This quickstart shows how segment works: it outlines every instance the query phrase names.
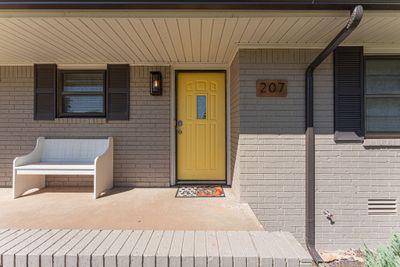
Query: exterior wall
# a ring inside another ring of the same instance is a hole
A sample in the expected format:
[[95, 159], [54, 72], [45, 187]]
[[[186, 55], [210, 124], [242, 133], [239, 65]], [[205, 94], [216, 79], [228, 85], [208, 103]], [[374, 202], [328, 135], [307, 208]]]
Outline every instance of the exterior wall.
[[231, 165], [232, 187], [233, 191], [236, 196], [240, 197], [240, 186], [239, 153], [238, 146], [240, 130], [240, 115], [239, 104], [240, 96], [239, 98], [240, 88], [240, 83], [239, 79], [240, 75], [239, 70], [239, 54], [237, 54], [231, 65], [230, 70], [230, 104], [231, 108], [230, 112], [231, 116]]
[[[400, 215], [388, 215], [384, 216], [368, 215], [368, 199], [373, 198], [377, 199], [396, 198], [399, 206], [400, 188], [400, 142], [393, 140], [387, 142], [383, 140], [367, 140], [362, 144], [335, 144], [332, 134], [320, 134], [316, 140], [316, 173], [317, 177], [316, 210], [316, 236], [319, 247], [329, 249], [337, 247], [359, 247], [365, 243], [369, 246], [375, 247], [382, 243], [386, 243], [393, 233], [400, 233]], [[324, 209], [329, 210], [334, 216], [335, 224], [331, 226], [321, 213]]]
[[[305, 216], [305, 149], [304, 144], [305, 100], [304, 77], [306, 68], [319, 52], [315, 50], [281, 49], [252, 49], [239, 51], [240, 85], [240, 99], [239, 104], [240, 114], [239, 161], [240, 191], [241, 201], [248, 202], [267, 231], [283, 230], [291, 232], [304, 244]], [[331, 249], [359, 247], [365, 243], [373, 247], [377, 246], [379, 241], [386, 241], [393, 231], [400, 231], [400, 216], [367, 216], [367, 198], [395, 198], [400, 196], [400, 149], [399, 142], [391, 141], [386, 142], [387, 146], [382, 146], [383, 142], [367, 140], [364, 144], [335, 144], [333, 136], [333, 61], [331, 56], [315, 72], [315, 107], [316, 155], [316, 241], [319, 249]], [[287, 98], [257, 98], [255, 92], [256, 79], [283, 79], [289, 82]], [[335, 224], [331, 225], [321, 212], [325, 209], [334, 214]]]
[[[34, 147], [36, 138], [40, 136], [68, 137], [114, 136], [114, 186], [162, 187], [169, 186], [170, 170], [170, 71], [169, 67], [154, 67], [136, 66], [131, 68], [130, 121], [107, 121], [103, 119], [83, 119], [71, 118], [52, 121], [33, 121], [33, 67], [12, 66], [0, 68], [0, 186], [11, 186], [12, 174], [12, 162], [15, 157], [30, 152]], [[91, 185], [92, 177], [74, 177], [58, 176], [56, 177], [47, 177], [47, 184], [61, 186]], [[161, 70], [163, 77], [163, 96], [149, 96], [149, 72], [153, 70]]]
[[[256, 215], [267, 231], [284, 230], [292, 232], [298, 240], [303, 241], [304, 237], [304, 110], [304, 70], [310, 56], [305, 51], [301, 53], [295, 50], [240, 50], [239, 54], [240, 76], [240, 136], [239, 140], [240, 160], [241, 201], [249, 203]], [[256, 79], [284, 79], [289, 81], [288, 98], [262, 98], [256, 97], [255, 91]]]

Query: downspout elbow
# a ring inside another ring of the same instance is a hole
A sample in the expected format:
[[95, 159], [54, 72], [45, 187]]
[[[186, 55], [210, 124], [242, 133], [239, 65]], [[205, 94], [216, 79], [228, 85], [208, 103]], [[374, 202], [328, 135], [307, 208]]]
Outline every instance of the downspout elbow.
[[312, 67], [314, 66], [309, 65], [306, 70], [306, 77], [312, 76], [314, 73], [314, 69], [316, 69]]

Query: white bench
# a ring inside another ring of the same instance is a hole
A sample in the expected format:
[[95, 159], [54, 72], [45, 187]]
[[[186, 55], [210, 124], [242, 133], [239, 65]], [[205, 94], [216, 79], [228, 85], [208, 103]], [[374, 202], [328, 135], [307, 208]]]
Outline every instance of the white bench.
[[98, 198], [100, 194], [113, 187], [113, 137], [101, 139], [47, 139], [41, 136], [37, 140], [36, 146], [32, 152], [24, 156], [15, 158], [13, 164], [13, 197], [16, 198], [20, 196], [29, 189], [45, 187], [45, 175], [94, 175], [94, 198]]

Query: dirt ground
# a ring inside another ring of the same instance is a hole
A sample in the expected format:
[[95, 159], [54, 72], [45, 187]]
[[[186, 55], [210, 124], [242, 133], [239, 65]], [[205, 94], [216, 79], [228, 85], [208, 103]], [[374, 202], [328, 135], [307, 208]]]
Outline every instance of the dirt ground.
[[346, 250], [348, 251], [340, 250], [334, 251], [320, 252], [321, 256], [325, 262], [324, 266], [327, 267], [363, 267], [365, 266], [364, 261], [362, 254], [362, 253], [359, 249], [355, 250], [351, 249], [353, 250]]

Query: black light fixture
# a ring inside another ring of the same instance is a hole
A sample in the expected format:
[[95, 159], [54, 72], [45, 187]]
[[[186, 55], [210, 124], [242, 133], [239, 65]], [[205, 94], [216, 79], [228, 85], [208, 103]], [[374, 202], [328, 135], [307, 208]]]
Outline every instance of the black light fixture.
[[158, 96], [162, 95], [162, 79], [161, 72], [157, 71], [153, 71], [155, 72], [150, 72], [150, 94], [154, 96]]

